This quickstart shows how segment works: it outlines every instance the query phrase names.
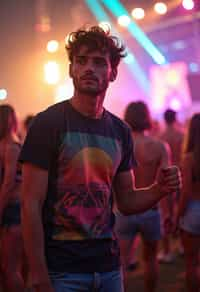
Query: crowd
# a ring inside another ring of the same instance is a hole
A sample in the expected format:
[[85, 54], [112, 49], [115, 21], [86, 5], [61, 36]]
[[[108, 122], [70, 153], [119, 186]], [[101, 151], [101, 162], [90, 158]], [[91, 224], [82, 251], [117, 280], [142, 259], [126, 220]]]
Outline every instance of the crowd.
[[[98, 27], [92, 27], [87, 30], [81, 29], [71, 34], [66, 48], [70, 62], [69, 74], [74, 84], [74, 94], [71, 99], [52, 106], [35, 116], [28, 116], [24, 121], [24, 131], [20, 134], [14, 108], [7, 104], [0, 105], [0, 256], [0, 285], [3, 292], [21, 292], [25, 291], [44, 292], [80, 291], [121, 292], [125, 289], [127, 271], [137, 267], [135, 252], [138, 244], [142, 244], [144, 267], [144, 288], [146, 292], [155, 292], [159, 275], [158, 263], [171, 263], [175, 260], [171, 246], [171, 237], [175, 235], [179, 237], [179, 248], [185, 259], [187, 292], [198, 292], [200, 285], [198, 274], [198, 257], [200, 241], [200, 113], [195, 113], [183, 130], [176, 118], [176, 112], [168, 108], [163, 114], [164, 128], [159, 131], [154, 130], [149, 107], [142, 101], [131, 102], [125, 110], [123, 119], [118, 118], [102, 106], [109, 83], [116, 79], [119, 61], [125, 56], [124, 48], [117, 39]], [[162, 246], [158, 253], [158, 245]]]

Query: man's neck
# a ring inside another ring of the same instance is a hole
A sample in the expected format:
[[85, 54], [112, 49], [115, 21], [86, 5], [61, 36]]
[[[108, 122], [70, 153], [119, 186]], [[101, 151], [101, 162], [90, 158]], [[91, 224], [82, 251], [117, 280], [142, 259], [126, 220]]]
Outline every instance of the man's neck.
[[103, 107], [103, 103], [104, 97], [100, 96], [93, 97], [86, 95], [78, 95], [74, 94], [70, 101], [71, 105], [79, 112], [85, 116], [96, 119], [102, 118], [101, 117], [104, 110]]

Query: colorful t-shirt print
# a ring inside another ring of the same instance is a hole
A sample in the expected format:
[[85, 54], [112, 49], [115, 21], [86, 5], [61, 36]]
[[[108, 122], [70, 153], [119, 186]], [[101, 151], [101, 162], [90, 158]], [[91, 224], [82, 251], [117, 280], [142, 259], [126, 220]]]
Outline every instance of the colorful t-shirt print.
[[91, 238], [111, 238], [112, 234], [109, 223], [111, 214], [110, 193], [113, 177], [120, 162], [122, 150], [119, 142], [113, 138], [100, 136], [94, 134], [74, 132], [67, 132], [60, 147], [58, 162], [58, 170], [57, 189], [58, 199], [54, 207], [55, 213], [54, 221], [55, 225], [55, 231], [53, 235], [53, 239], [68, 240], [81, 240]]

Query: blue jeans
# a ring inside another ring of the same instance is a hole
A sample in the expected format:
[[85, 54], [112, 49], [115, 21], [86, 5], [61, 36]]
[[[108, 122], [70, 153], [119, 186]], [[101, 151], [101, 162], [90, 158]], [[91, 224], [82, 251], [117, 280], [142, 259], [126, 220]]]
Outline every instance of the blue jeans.
[[55, 292], [112, 292], [124, 292], [122, 270], [116, 270], [118, 271], [96, 273], [67, 273], [51, 272], [49, 273]]

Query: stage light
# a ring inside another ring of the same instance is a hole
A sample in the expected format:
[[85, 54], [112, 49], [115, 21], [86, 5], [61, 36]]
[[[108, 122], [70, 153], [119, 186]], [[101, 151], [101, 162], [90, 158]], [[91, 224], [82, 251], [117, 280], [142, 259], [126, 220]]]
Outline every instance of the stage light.
[[118, 24], [123, 27], [127, 27], [130, 23], [131, 21], [129, 16], [127, 15], [122, 15], [118, 17]]
[[57, 51], [59, 47], [59, 42], [55, 40], [50, 40], [49, 42], [48, 40], [47, 47], [46, 48], [48, 52], [53, 53]]
[[182, 3], [183, 7], [187, 10], [192, 10], [194, 7], [194, 1], [192, 0], [183, 0]]
[[[127, 27], [127, 28], [130, 33], [139, 43], [148, 53], [153, 59], [154, 60], [156, 64], [162, 65], [167, 63], [167, 62], [164, 56], [159, 50], [155, 44], [149, 38], [144, 32], [145, 31], [141, 30], [137, 23], [132, 20]], [[107, 0], [101, 0], [104, 4], [111, 12], [114, 16], [119, 17], [123, 14], [124, 15], [129, 16], [128, 12], [124, 6], [123, 6], [119, 0], [111, 0], [113, 1]]]
[[178, 86], [180, 83], [180, 76], [178, 71], [174, 69], [169, 69], [166, 73], [166, 81], [168, 82], [169, 86]]
[[59, 67], [58, 63], [54, 61], [50, 61], [48, 62], [44, 65], [45, 81], [49, 84], [56, 84], [59, 80], [60, 76]]
[[131, 13], [132, 17], [138, 20], [143, 19], [145, 15], [145, 13], [144, 9], [140, 8], [134, 8]]
[[105, 21], [102, 21], [98, 24], [99, 26], [100, 27], [106, 32], [109, 31], [111, 31], [111, 24], [110, 23]]
[[5, 89], [0, 89], [0, 100], [3, 100], [7, 98], [7, 90]]
[[162, 15], [166, 14], [167, 10], [167, 7], [165, 3], [161, 2], [157, 2], [154, 6], [154, 10], [159, 14]]
[[171, 108], [176, 111], [179, 111], [180, 110], [182, 106], [181, 102], [178, 98], [174, 97], [170, 102], [170, 108]]

